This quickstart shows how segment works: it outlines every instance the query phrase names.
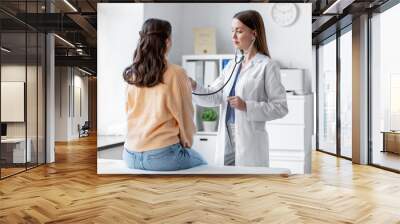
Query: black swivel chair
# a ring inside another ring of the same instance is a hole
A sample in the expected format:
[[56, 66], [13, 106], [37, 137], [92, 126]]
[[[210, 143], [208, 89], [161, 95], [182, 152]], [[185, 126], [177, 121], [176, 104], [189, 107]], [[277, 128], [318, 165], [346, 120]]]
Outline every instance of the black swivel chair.
[[82, 137], [87, 137], [89, 135], [89, 131], [90, 127], [89, 121], [85, 121], [84, 126], [83, 124], [80, 128], [80, 125], [78, 125], [79, 137], [79, 138]]

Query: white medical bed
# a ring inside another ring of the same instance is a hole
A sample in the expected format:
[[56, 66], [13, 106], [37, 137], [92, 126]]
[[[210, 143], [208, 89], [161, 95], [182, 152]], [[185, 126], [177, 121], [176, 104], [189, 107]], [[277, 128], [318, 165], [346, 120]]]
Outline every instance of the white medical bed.
[[285, 168], [279, 168], [257, 167], [249, 167], [227, 166], [219, 166], [203, 165], [189, 169], [182, 170], [176, 171], [148, 171], [136, 169], [129, 169], [125, 164], [123, 160], [105, 159], [100, 159], [100, 157], [97, 161], [97, 173], [100, 174], [242, 174], [265, 175], [274, 175], [287, 176], [291, 174], [289, 169]]

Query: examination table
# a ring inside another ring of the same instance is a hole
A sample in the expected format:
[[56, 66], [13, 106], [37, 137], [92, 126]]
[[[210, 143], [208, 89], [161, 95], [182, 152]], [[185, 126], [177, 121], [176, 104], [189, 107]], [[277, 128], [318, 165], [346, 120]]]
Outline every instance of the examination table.
[[203, 165], [188, 169], [176, 171], [150, 171], [135, 169], [129, 169], [125, 164], [123, 160], [109, 159], [103, 159], [99, 158], [97, 162], [97, 173], [100, 174], [242, 174], [265, 175], [271, 175], [290, 176], [290, 170], [286, 168], [279, 168], [257, 167], [248, 167], [226, 166]]

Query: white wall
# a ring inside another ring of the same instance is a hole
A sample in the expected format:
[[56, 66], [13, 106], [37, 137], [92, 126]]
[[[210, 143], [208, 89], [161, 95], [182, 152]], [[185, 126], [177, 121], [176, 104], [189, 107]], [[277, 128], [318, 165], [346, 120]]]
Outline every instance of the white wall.
[[[181, 56], [184, 52], [182, 46], [182, 42], [185, 41], [185, 35], [180, 35], [186, 32], [183, 26], [184, 21], [182, 15], [182, 11], [184, 11], [184, 5], [179, 3], [171, 4], [147, 3], [149, 4], [144, 4], [144, 20], [151, 18], [157, 18], [166, 20], [170, 22], [172, 27], [172, 46], [173, 50], [169, 53], [169, 57], [170, 63], [181, 64]], [[132, 53], [135, 49], [131, 49]]]
[[[88, 121], [88, 77], [86, 76], [81, 76], [84, 74], [75, 69], [74, 74], [74, 83], [73, 83], [75, 91], [74, 102], [75, 106], [74, 107], [75, 113], [73, 113], [73, 118], [71, 121], [72, 125], [70, 126], [72, 127], [71, 134], [74, 138], [79, 138], [78, 125], [78, 123], [81, 127], [83, 125], [85, 121]], [[79, 99], [76, 91], [78, 87], [80, 90], [80, 99]], [[78, 101], [80, 100], [81, 102]]]
[[169, 59], [172, 63], [181, 64], [183, 54], [193, 54], [194, 50], [193, 41], [193, 27], [216, 27], [217, 54], [234, 54], [231, 41], [231, 23], [233, 15], [241, 10], [252, 9], [257, 10], [262, 14], [266, 28], [268, 45], [272, 58], [278, 61], [282, 67], [299, 68], [305, 69], [308, 82], [307, 90], [311, 91], [312, 81], [312, 58], [311, 3], [296, 4], [299, 10], [298, 20], [289, 27], [281, 27], [274, 23], [270, 17], [270, 11], [272, 4], [260, 3], [225, 3], [161, 4], [153, 3], [117, 4], [103, 3], [98, 5], [98, 135], [124, 135], [125, 131], [124, 96], [124, 82], [121, 75], [124, 68], [130, 64], [138, 39], [138, 33], [145, 19], [150, 18], [168, 19], [172, 26], [172, 36], [173, 46], [169, 55]]
[[[217, 54], [230, 54], [234, 53], [231, 42], [231, 23], [232, 15], [227, 15], [232, 7], [236, 8], [235, 4], [226, 3], [222, 5], [216, 3], [200, 4], [186, 4], [182, 13], [182, 18], [188, 18], [183, 20], [183, 29], [184, 31], [181, 35], [183, 36], [182, 49], [183, 54], [194, 54], [194, 41], [193, 28], [202, 27], [214, 27], [216, 30], [216, 46]], [[237, 4], [238, 6], [242, 5], [242, 7], [247, 4]], [[229, 49], [225, 46], [229, 46], [230, 45]], [[226, 7], [225, 11], [223, 6]], [[228, 32], [225, 30], [228, 29]]]
[[122, 75], [123, 70], [131, 63], [134, 50], [139, 37], [138, 31], [140, 30], [143, 23], [144, 12], [144, 8], [143, 4], [120, 4], [100, 3], [97, 5], [98, 13], [98, 21], [97, 26], [98, 38], [97, 42], [98, 46], [97, 69], [98, 70], [97, 81], [98, 88], [97, 95], [97, 115], [98, 135], [123, 135], [126, 129], [125, 125], [124, 100], [124, 96], [125, 84]]
[[[79, 138], [78, 128], [78, 124], [83, 125], [88, 119], [88, 77], [82, 75], [84, 74], [75, 68], [69, 67], [56, 67], [55, 72], [56, 73], [55, 80], [55, 141], [67, 141]], [[73, 105], [79, 104], [75, 96], [78, 92], [74, 92], [75, 87], [79, 87], [81, 90], [81, 97], [80, 97], [82, 108], [82, 114], [79, 113], [79, 108]]]
[[68, 102], [68, 88], [69, 84], [68, 67], [56, 67], [55, 70], [56, 75], [55, 78], [55, 141], [68, 141], [68, 124], [67, 126], [68, 110], [69, 105]]

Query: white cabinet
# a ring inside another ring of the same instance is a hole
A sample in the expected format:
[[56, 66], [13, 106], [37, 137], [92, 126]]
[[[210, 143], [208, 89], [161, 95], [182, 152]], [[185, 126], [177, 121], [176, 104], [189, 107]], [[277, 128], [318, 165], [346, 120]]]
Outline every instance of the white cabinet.
[[265, 125], [269, 135], [269, 145], [271, 149], [280, 149], [291, 150], [291, 151], [299, 149], [299, 147], [303, 146], [306, 140], [305, 141], [304, 125], [292, 125], [280, 124], [277, 123], [273, 124]]
[[197, 134], [194, 136], [192, 148], [199, 152], [207, 162], [210, 165], [215, 165], [215, 160], [214, 162], [216, 147], [217, 137], [216, 133], [212, 134]]
[[275, 120], [267, 123], [266, 126], [269, 136], [270, 146], [270, 166], [273, 167], [289, 168], [293, 174], [311, 173], [311, 155], [312, 145], [313, 123], [313, 94], [305, 95], [295, 95], [287, 94], [287, 100], [289, 112], [284, 118]]

